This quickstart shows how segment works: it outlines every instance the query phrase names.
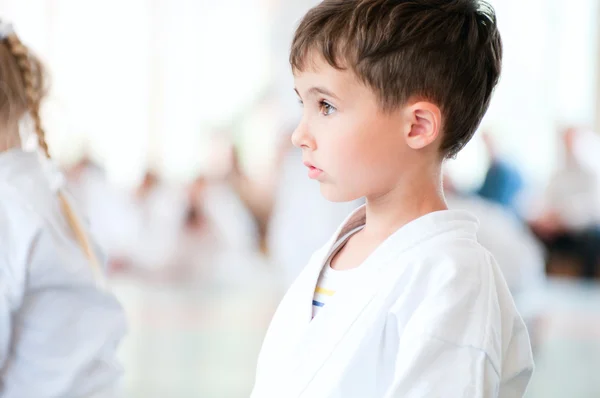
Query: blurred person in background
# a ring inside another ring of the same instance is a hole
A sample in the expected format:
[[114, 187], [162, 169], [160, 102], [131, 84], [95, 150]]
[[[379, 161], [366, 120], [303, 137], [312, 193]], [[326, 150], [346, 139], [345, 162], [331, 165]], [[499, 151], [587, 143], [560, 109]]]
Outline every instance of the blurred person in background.
[[274, 185], [269, 177], [263, 181], [255, 181], [248, 177], [241, 167], [240, 163], [238, 150], [232, 144], [231, 149], [231, 156], [232, 162], [230, 171], [227, 177], [227, 181], [238, 197], [249, 211], [253, 218], [257, 229], [259, 246], [262, 253], [268, 252], [267, 245], [267, 231], [270, 217], [273, 209], [274, 191]]
[[263, 244], [267, 221], [270, 215], [272, 203], [268, 181], [264, 186], [255, 186], [254, 182], [249, 179], [241, 168], [238, 151], [230, 138], [221, 138], [212, 144], [208, 176], [202, 178], [201, 201], [203, 211], [214, 226], [216, 232], [227, 246], [234, 250], [259, 251]]
[[597, 160], [600, 149], [600, 139], [594, 133], [570, 126], [562, 135], [562, 147], [564, 151], [564, 163], [552, 176], [539, 203], [533, 208], [530, 216], [530, 226], [535, 233], [545, 244], [551, 255], [569, 255], [578, 259], [582, 267], [581, 275], [586, 278], [594, 278], [597, 274], [597, 266], [600, 255], [600, 165]]
[[126, 273], [145, 279], [161, 280], [165, 278], [178, 245], [182, 229], [186, 223], [188, 199], [186, 188], [179, 184], [172, 184], [165, 182], [154, 170], [148, 170], [141, 182], [135, 189], [119, 192], [117, 196], [120, 200], [115, 201], [111, 207], [96, 207], [91, 209], [97, 212], [90, 215], [92, 220], [104, 218], [105, 229], [101, 232], [105, 235], [119, 237], [118, 242], [110, 246], [110, 268], [113, 273]]
[[138, 266], [149, 271], [166, 267], [177, 246], [179, 232], [185, 223], [187, 205], [188, 201], [186, 188], [180, 184], [169, 183], [160, 177], [156, 172], [149, 170], [146, 174], [141, 184], [134, 193], [134, 204], [137, 217], [137, 232], [131, 244], [131, 260]]
[[136, 213], [133, 198], [127, 190], [113, 186], [107, 179], [105, 171], [88, 157], [84, 156], [81, 160], [66, 171], [67, 187], [69, 191], [80, 206], [90, 226], [90, 232], [104, 252], [107, 257], [109, 266], [109, 274], [126, 268], [129, 261], [127, 257], [131, 243], [137, 233], [136, 226]]
[[267, 270], [265, 258], [260, 252], [259, 229], [253, 216], [230, 182], [226, 175], [212, 175], [200, 176], [187, 187], [188, 199], [185, 226], [179, 235], [173, 265], [187, 264], [187, 269], [192, 272], [189, 276], [200, 282], [212, 281], [218, 284], [237, 284], [260, 278], [262, 272]]
[[[119, 191], [104, 180], [88, 180], [81, 182], [82, 178], [75, 179], [82, 167], [77, 167], [71, 172], [75, 192], [86, 200], [94, 224], [100, 224], [98, 231], [105, 239], [109, 248], [111, 269], [115, 273], [124, 273], [144, 280], [158, 282], [206, 282], [217, 278], [225, 282], [235, 280], [236, 276], [247, 278], [254, 265], [260, 264], [258, 229], [252, 214], [245, 206], [228, 178], [229, 168], [224, 172], [204, 172], [189, 182], [169, 183], [152, 170], [148, 170], [139, 186], [129, 191]], [[215, 156], [225, 156], [218, 148], [214, 148]], [[109, 203], [113, 206], [96, 206], [97, 202]], [[105, 200], [115, 193], [113, 202]], [[209, 169], [219, 168], [218, 165], [210, 165]], [[249, 266], [247, 259], [254, 259]]]
[[484, 132], [482, 136], [490, 160], [490, 164], [483, 183], [477, 194], [486, 200], [497, 203], [515, 212], [517, 208], [515, 201], [518, 194], [523, 187], [523, 179], [517, 167], [507, 160], [500, 152], [491, 134]]
[[[2, 287], [0, 298], [0, 396], [5, 398], [44, 397], [116, 397], [122, 372], [117, 359], [117, 348], [126, 330], [124, 313], [117, 300], [103, 288], [103, 259], [87, 232], [71, 201], [65, 194], [64, 177], [51, 161], [40, 117], [40, 107], [45, 94], [44, 70], [40, 62], [22, 43], [9, 24], [0, 21], [0, 209], [0, 280]], [[33, 137], [33, 151], [22, 150]]]

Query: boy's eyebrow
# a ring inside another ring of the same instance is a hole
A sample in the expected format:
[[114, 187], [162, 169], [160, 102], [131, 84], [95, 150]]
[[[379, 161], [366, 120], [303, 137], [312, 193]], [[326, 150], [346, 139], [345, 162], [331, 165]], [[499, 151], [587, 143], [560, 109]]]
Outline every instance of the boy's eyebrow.
[[[322, 87], [312, 87], [308, 90], [308, 94], [320, 94], [329, 96], [335, 99], [339, 100], [339, 97], [338, 97], [332, 92]], [[301, 98], [300, 94], [296, 88], [294, 88], [294, 90], [299, 97]]]

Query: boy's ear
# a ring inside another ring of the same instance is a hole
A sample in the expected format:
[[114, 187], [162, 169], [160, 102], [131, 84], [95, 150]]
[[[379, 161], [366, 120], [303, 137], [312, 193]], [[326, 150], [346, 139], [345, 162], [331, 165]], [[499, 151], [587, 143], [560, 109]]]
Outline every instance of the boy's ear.
[[426, 101], [421, 101], [409, 105], [406, 109], [408, 119], [408, 123], [405, 135], [406, 141], [409, 147], [413, 149], [421, 149], [426, 147], [433, 143], [439, 137], [441, 130], [441, 112], [438, 106]]

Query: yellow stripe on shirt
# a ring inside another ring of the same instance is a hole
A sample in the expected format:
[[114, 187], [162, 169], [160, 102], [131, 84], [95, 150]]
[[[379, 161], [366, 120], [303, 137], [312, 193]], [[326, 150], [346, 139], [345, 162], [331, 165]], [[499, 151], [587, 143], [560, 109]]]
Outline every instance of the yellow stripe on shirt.
[[335, 293], [335, 291], [319, 287], [316, 287], [315, 292], [318, 294], [322, 294], [328, 296], [333, 296]]

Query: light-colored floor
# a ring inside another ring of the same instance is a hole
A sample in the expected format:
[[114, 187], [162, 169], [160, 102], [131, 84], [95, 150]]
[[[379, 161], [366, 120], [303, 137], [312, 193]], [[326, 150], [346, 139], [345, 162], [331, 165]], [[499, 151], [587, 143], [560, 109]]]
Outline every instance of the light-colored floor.
[[536, 370], [527, 398], [600, 398], [600, 285], [596, 284], [560, 280], [551, 282], [545, 290], [534, 298], [534, 307], [542, 313], [541, 322], [532, 333], [536, 333], [538, 344], [535, 350]]
[[[192, 397], [237, 398], [248, 397], [252, 385], [256, 358], [267, 325], [281, 294], [275, 278], [237, 278], [231, 273], [231, 284], [226, 276], [218, 282], [156, 284], [123, 278], [113, 282], [114, 291], [122, 301], [130, 319], [130, 333], [123, 346], [123, 357], [127, 372], [125, 383], [126, 397], [141, 398], [183, 398]], [[535, 352], [537, 369], [528, 393], [527, 398], [600, 398], [600, 286], [553, 282], [548, 289], [527, 301], [529, 308], [536, 308], [542, 315], [535, 324]]]
[[139, 278], [121, 277], [112, 281], [113, 291], [121, 301], [130, 320], [129, 333], [122, 347], [122, 355], [126, 370], [125, 387], [125, 398], [247, 397], [253, 381], [256, 358], [267, 326], [282, 293], [277, 287], [277, 280], [267, 264], [249, 256], [237, 256], [232, 266], [213, 273], [203, 272], [201, 280], [186, 278], [177, 282], [141, 282]]

